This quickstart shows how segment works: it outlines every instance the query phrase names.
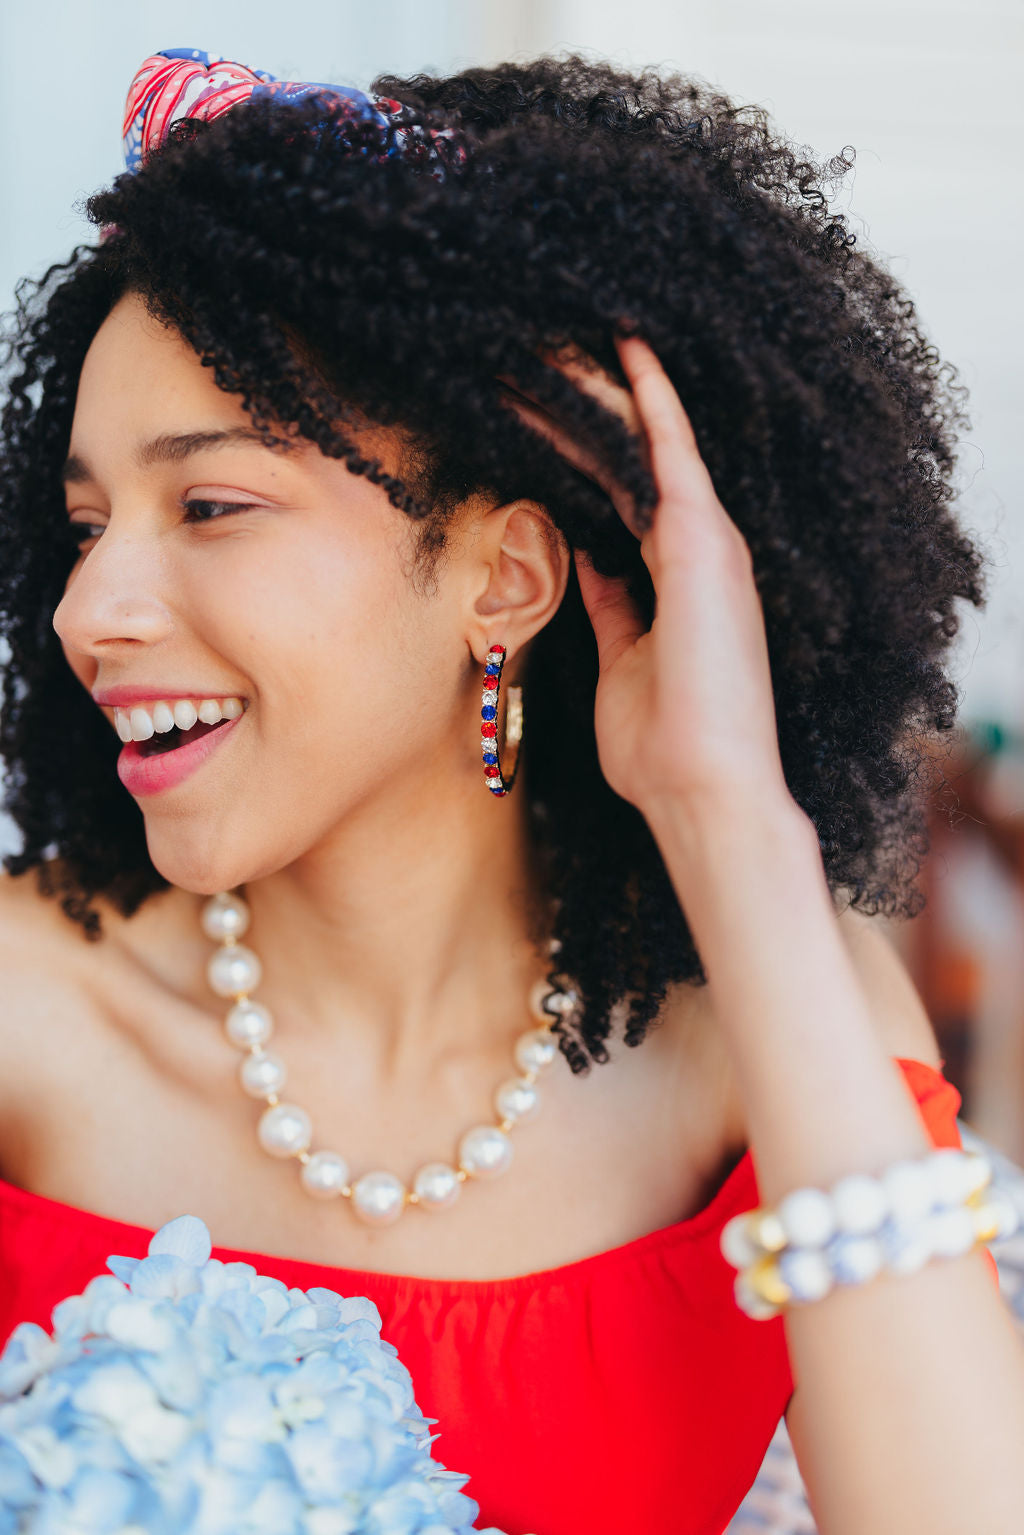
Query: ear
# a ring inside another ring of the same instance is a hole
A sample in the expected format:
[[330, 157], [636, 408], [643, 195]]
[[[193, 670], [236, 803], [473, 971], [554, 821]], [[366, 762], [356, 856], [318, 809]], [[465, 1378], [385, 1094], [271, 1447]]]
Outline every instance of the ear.
[[467, 636], [475, 658], [483, 664], [489, 644], [504, 643], [509, 660], [547, 623], [560, 606], [568, 580], [572, 555], [565, 538], [544, 507], [535, 501], [519, 500], [489, 510], [481, 520], [473, 547], [475, 588], [467, 621]]

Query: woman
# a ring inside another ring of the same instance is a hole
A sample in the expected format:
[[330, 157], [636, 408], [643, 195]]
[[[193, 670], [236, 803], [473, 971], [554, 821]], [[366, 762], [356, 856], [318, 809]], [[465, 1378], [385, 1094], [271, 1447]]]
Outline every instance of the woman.
[[1024, 1360], [982, 1238], [941, 1262], [905, 1227], [903, 1272], [854, 1272], [810, 1304], [770, 1255], [744, 1280], [734, 1216], [866, 1172], [905, 1188], [932, 1146], [958, 1147], [955, 1093], [913, 985], [869, 916], [917, 910], [925, 747], [955, 722], [955, 691], [943, 668], [960, 598], [982, 602], [982, 561], [949, 507], [958, 396], [892, 276], [860, 251], [824, 196], [830, 173], [799, 158], [763, 119], [687, 82], [568, 60], [377, 84], [389, 99], [276, 93], [266, 77], [186, 49], [146, 60], [129, 95], [127, 147], [142, 163], [87, 205], [105, 237], [50, 273], [16, 318], [3, 441], [3, 612], [11, 650], [1, 746], [24, 850], [6, 859], [0, 1158], [5, 1333], [185, 1210], [207, 1221], [218, 1247], [292, 1283], [370, 1295], [438, 1427], [444, 1464], [470, 1472], [483, 1521], [555, 1535], [628, 1529], [720, 1535], [751, 1483], [783, 1409], [823, 1535], [1016, 1530], [1023, 1493]]

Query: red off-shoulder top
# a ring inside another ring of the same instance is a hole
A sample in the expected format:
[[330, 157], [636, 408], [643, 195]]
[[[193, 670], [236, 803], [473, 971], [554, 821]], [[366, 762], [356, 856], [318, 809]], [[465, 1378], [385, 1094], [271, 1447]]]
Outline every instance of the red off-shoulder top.
[[[733, 1296], [734, 1271], [720, 1252], [719, 1238], [727, 1219], [759, 1203], [754, 1163], [749, 1148], [707, 1206], [696, 1215], [603, 1252], [551, 1269], [493, 1281], [435, 1279], [345, 1269], [214, 1246], [214, 1257], [244, 1261], [294, 1287], [320, 1286], [372, 1299], [382, 1316], [382, 1332], [411, 1372], [417, 1405], [436, 1420], [434, 1454], [444, 1466], [471, 1475], [464, 1490], [481, 1504], [479, 1525], [497, 1525], [509, 1535], [618, 1535], [629, 1529], [652, 1535], [722, 1535], [753, 1481], [793, 1389], [782, 1316], [757, 1322], [740, 1311]], [[0, 1183], [0, 1343], [24, 1319], [48, 1326], [52, 1306], [104, 1271], [108, 1254], [144, 1257], [152, 1232]], [[960, 1092], [937, 1069], [918, 1061], [895, 1057], [934, 1145], [959, 1146]], [[999, 1270], [986, 1249], [996, 1285]]]

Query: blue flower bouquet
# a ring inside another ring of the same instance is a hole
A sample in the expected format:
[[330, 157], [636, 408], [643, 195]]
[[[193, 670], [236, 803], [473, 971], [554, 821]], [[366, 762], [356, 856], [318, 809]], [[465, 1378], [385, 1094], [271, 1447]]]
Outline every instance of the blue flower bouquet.
[[109, 1270], [53, 1309], [53, 1335], [31, 1322], [16, 1327], [0, 1356], [0, 1535], [398, 1535], [470, 1535], [480, 1505], [459, 1490], [469, 1479], [432, 1459], [429, 1420], [416, 1407], [411, 1379], [394, 1346], [380, 1338], [380, 1313], [368, 1298], [344, 1298], [329, 1289], [292, 1289], [243, 1263], [212, 1259], [210, 1235], [201, 1219], [182, 1215], [156, 1232], [145, 1259], [109, 1257]]

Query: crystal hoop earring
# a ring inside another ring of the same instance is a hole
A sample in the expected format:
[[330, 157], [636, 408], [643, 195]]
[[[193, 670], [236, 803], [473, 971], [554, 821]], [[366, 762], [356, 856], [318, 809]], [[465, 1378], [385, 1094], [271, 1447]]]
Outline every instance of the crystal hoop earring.
[[501, 674], [505, 661], [506, 649], [502, 644], [491, 645], [486, 658], [481, 711], [481, 739], [486, 787], [497, 797], [506, 794], [514, 784], [520, 761], [523, 724], [522, 685], [508, 686], [505, 738], [505, 751], [514, 748], [514, 763], [510, 777], [503, 776], [498, 754], [497, 733], [497, 705]]

